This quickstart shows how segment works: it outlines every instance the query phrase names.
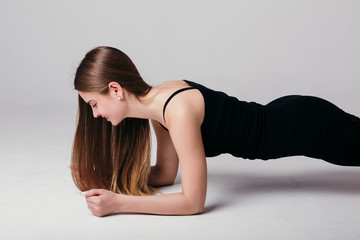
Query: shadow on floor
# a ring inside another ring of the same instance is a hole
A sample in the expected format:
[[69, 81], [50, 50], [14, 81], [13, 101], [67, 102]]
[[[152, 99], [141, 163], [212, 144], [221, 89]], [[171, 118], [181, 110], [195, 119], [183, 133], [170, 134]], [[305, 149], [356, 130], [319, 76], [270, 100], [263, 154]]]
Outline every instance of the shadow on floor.
[[218, 173], [209, 173], [208, 179], [209, 185], [215, 183], [220, 186], [229, 193], [240, 194], [243, 196], [247, 194], [252, 194], [268, 192], [288, 192], [292, 191], [297, 192], [301, 191], [305, 192], [317, 192], [333, 194], [360, 194], [360, 168], [353, 168], [350, 170], [348, 169], [308, 171], [309, 172], [300, 171], [296, 174], [292, 173], [276, 173], [263, 172], [254, 174], [241, 171], [238, 173], [228, 173], [224, 174]]
[[239, 171], [235, 173], [218, 173], [210, 172], [208, 176], [208, 185], [211, 190], [212, 196], [217, 195], [221, 195], [216, 199], [220, 201], [213, 206], [209, 206], [205, 211], [205, 213], [211, 212], [215, 209], [241, 201], [245, 201], [250, 198], [263, 197], [267, 195], [290, 194], [294, 195], [299, 193], [299, 197], [312, 194], [321, 195], [360, 195], [360, 168], [341, 168], [337, 169], [315, 170], [305, 172], [300, 170], [298, 173], [270, 172], [251, 172]]

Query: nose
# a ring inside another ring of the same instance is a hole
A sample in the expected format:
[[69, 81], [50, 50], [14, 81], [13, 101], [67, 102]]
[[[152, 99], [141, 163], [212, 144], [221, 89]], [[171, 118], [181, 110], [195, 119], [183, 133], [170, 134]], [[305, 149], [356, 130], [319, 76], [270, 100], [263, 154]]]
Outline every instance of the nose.
[[100, 117], [98, 116], [100, 115], [94, 108], [92, 109], [94, 118]]

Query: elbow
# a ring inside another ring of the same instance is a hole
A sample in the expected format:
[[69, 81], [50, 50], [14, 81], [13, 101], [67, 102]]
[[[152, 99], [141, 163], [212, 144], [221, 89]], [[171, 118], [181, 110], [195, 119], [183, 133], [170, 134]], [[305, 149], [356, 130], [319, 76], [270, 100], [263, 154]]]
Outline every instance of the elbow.
[[198, 203], [194, 203], [189, 207], [189, 211], [188, 214], [191, 215], [195, 215], [202, 214], [204, 211], [205, 206], [204, 208], [205, 203], [203, 202], [196, 202]]
[[199, 206], [199, 207], [195, 209], [194, 214], [193, 212], [194, 215], [201, 214], [204, 212], [204, 206]]
[[187, 209], [186, 213], [189, 215], [195, 215], [204, 213], [206, 197], [206, 193], [202, 194], [195, 194], [187, 195], [183, 193], [184, 199], [186, 202]]
[[203, 213], [204, 211], [204, 206], [196, 206], [198, 207], [194, 207], [190, 210], [189, 215], [198, 215]]
[[149, 184], [154, 187], [159, 187], [172, 185], [175, 183], [176, 175], [171, 175], [167, 173], [162, 171], [157, 165], [151, 167], [151, 171], [149, 179]]
[[171, 176], [166, 176], [163, 180], [161, 184], [163, 185], [161, 186], [167, 186], [174, 185], [176, 176], [175, 177]]
[[205, 206], [205, 200], [203, 201], [199, 204], [198, 205], [196, 210], [196, 214], [202, 214], [204, 212]]
[[162, 181], [160, 182], [159, 182], [151, 184], [151, 186], [156, 187], [160, 187], [169, 186], [174, 184], [174, 181]]
[[163, 180], [163, 186], [167, 186], [174, 185], [175, 181], [175, 179], [173, 178], [167, 178], [167, 180], [166, 178], [164, 182]]

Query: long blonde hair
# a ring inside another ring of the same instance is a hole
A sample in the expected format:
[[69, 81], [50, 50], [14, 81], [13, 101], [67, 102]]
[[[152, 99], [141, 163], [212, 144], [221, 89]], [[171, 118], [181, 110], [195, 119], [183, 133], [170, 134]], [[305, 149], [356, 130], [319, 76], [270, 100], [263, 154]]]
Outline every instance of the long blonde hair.
[[[94, 188], [107, 189], [117, 193], [136, 195], [146, 195], [153, 194], [158, 191], [147, 184], [150, 173], [150, 131], [149, 120], [142, 119], [128, 118], [124, 119], [119, 125], [113, 126], [102, 118], [94, 118], [92, 112], [91, 106], [84, 102], [85, 101], [78, 95], [78, 101], [79, 105], [76, 131], [74, 139], [71, 163], [72, 175], [75, 185], [82, 191], [88, 190]], [[97, 47], [86, 54], [84, 58], [77, 69], [74, 84], [75, 89], [79, 91], [90, 92], [98, 92], [106, 95], [109, 91], [108, 84], [111, 82], [116, 82], [139, 99], [150, 91], [151, 87], [143, 80], [134, 64], [128, 56], [119, 50], [111, 47]]]

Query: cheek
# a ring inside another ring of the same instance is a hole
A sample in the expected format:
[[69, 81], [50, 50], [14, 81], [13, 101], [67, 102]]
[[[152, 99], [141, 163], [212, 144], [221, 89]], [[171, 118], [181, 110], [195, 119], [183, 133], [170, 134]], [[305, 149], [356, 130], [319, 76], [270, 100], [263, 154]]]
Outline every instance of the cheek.
[[118, 123], [120, 123], [125, 117], [125, 112], [123, 108], [120, 107], [122, 106], [118, 106], [112, 109], [114, 110], [111, 113], [111, 114], [114, 120]]
[[103, 103], [102, 107], [103, 111], [109, 114], [111, 114], [116, 108], [114, 105], [114, 103], [107, 101]]
[[121, 110], [119, 106], [116, 104], [112, 103], [108, 103], [108, 105], [107, 103], [104, 109], [105, 112], [106, 110], [106, 114], [113, 117], [114, 118], [118, 117], [121, 112], [120, 110]]

